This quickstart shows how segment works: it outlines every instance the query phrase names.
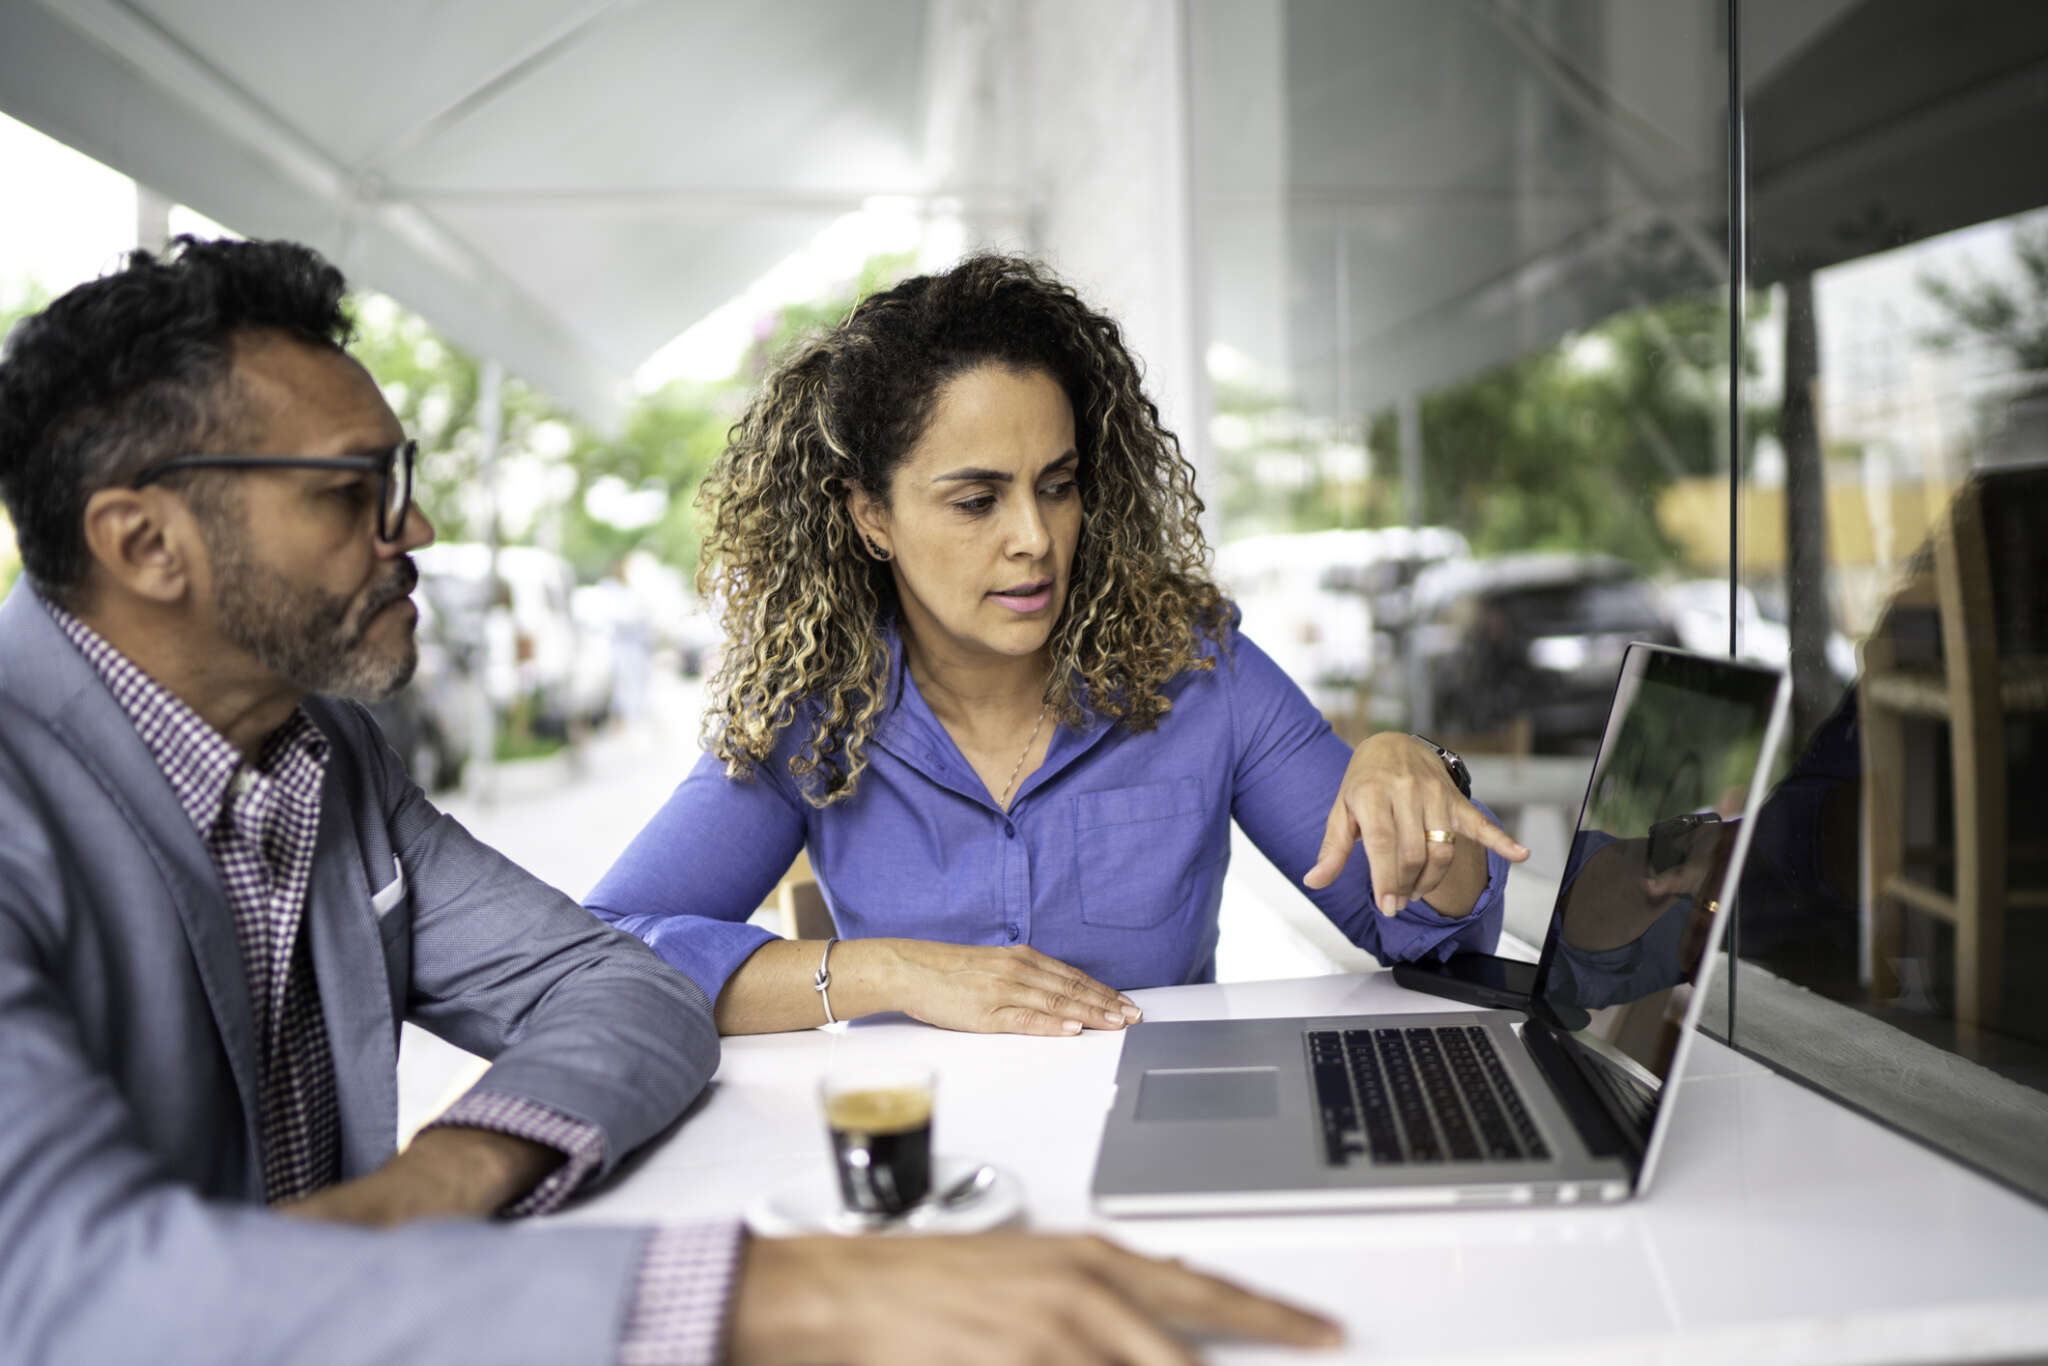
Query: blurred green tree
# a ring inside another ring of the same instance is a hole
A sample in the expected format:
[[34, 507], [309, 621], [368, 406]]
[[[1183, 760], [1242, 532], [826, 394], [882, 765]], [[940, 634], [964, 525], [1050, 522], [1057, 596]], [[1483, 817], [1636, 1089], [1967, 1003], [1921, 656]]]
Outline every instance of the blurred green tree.
[[[1659, 494], [1677, 480], [1725, 471], [1727, 313], [1719, 294], [1674, 297], [1618, 314], [1589, 330], [1424, 396], [1420, 405], [1423, 457], [1422, 519], [1459, 529], [1481, 555], [1559, 548], [1613, 554], [1651, 570], [1673, 565], [1680, 552], [1654, 515]], [[1218, 409], [1267, 433], [1225, 464], [1221, 511], [1233, 530], [1310, 530], [1337, 525], [1387, 526], [1404, 520], [1398, 427], [1391, 409], [1372, 416], [1364, 438], [1372, 473], [1360, 500], [1316, 456], [1329, 442], [1288, 430], [1279, 396], [1218, 384]], [[1261, 477], [1255, 463], [1277, 455], [1298, 457], [1302, 478], [1275, 482]], [[1774, 409], [1756, 408], [1745, 420], [1745, 452], [1774, 427]], [[1745, 346], [1745, 373], [1760, 368], [1753, 348]], [[1757, 295], [1750, 316], [1761, 317], [1769, 301]]]
[[2010, 244], [2025, 283], [2024, 291], [1997, 281], [1976, 278], [1951, 280], [1929, 275], [1920, 277], [1919, 286], [1943, 313], [1947, 322], [1927, 335], [1930, 344], [1949, 349], [1969, 337], [1979, 338], [2006, 352], [2018, 370], [2048, 372], [2048, 219], [2013, 227]]
[[[689, 578], [695, 574], [699, 542], [692, 503], [697, 486], [723, 448], [743, 395], [733, 381], [701, 384], [676, 381], [640, 399], [631, 408], [616, 435], [606, 437], [583, 431], [570, 460], [577, 482], [562, 511], [562, 550], [584, 579], [596, 577], [632, 550], [645, 549]], [[639, 495], [634, 506], [652, 505], [656, 515], [642, 519], [607, 518], [593, 509], [608, 482], [615, 494]]]
[[798, 341], [834, 327], [843, 320], [857, 302], [868, 295], [890, 287], [911, 273], [915, 263], [915, 253], [881, 253], [866, 259], [854, 279], [814, 300], [785, 305], [762, 323], [755, 341], [738, 365], [735, 379], [749, 388], [764, 377], [769, 367]]
[[[913, 254], [879, 254], [867, 260], [853, 279], [815, 299], [786, 305], [761, 320], [755, 341], [744, 352], [730, 378], [708, 383], [673, 382], [637, 400], [616, 435], [603, 436], [580, 429], [570, 462], [576, 474], [576, 486], [564, 510], [562, 549], [583, 577], [594, 577], [633, 549], [646, 549], [693, 580], [700, 546], [694, 503], [699, 484], [725, 445], [730, 426], [738, 419], [752, 390], [776, 359], [800, 340], [839, 323], [861, 297], [892, 285], [912, 269]], [[601, 491], [645, 496], [651, 505], [665, 495], [666, 509], [652, 519], [626, 526], [600, 516], [592, 507]]]
[[[1613, 554], [1651, 571], [1677, 564], [1680, 552], [1655, 515], [1659, 494], [1678, 480], [1725, 473], [1727, 314], [1719, 295], [1675, 297], [1618, 314], [1588, 332], [1423, 399], [1424, 519], [1458, 527], [1480, 553], [1565, 549]], [[1760, 438], [1775, 427], [1774, 409], [1757, 408], [1744, 421], [1745, 464]], [[1755, 349], [1745, 345], [1742, 361], [1747, 375], [1760, 369]], [[1753, 319], [1767, 311], [1767, 299], [1757, 297], [1749, 310]], [[1398, 485], [1384, 496], [1398, 504]]]
[[[476, 496], [484, 447], [478, 417], [482, 370], [476, 359], [441, 336], [427, 320], [380, 294], [359, 294], [350, 302], [357, 334], [351, 350], [377, 380], [399, 420], [420, 444], [417, 499], [435, 523], [440, 540], [481, 540], [487, 533]], [[501, 389], [501, 453], [517, 455], [549, 446], [573, 449], [582, 435], [581, 426], [548, 397], [517, 378], [508, 376]], [[505, 540], [514, 543], [531, 539], [532, 527], [500, 527]]]

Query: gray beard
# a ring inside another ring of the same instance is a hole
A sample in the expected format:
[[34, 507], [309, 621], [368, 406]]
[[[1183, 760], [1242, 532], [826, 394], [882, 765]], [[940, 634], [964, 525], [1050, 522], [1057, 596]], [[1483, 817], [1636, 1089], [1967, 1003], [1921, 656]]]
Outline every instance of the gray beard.
[[292, 585], [274, 570], [257, 563], [237, 530], [215, 535], [210, 528], [207, 539], [215, 574], [215, 608], [223, 633], [270, 671], [309, 692], [376, 701], [392, 696], [410, 680], [418, 664], [417, 645], [409, 635], [402, 651], [388, 657], [377, 652], [366, 639], [368, 625], [380, 610], [409, 595], [418, 577], [409, 557], [396, 563], [390, 576], [360, 601], [360, 610], [352, 609], [352, 597]]

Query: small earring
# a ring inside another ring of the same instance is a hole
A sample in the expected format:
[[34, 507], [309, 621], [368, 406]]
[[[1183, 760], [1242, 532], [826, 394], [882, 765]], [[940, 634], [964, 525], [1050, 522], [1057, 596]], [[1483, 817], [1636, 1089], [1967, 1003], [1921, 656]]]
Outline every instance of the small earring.
[[864, 536], [863, 539], [872, 556], [878, 561], [887, 563], [891, 558], [890, 553], [880, 547], [869, 537]]

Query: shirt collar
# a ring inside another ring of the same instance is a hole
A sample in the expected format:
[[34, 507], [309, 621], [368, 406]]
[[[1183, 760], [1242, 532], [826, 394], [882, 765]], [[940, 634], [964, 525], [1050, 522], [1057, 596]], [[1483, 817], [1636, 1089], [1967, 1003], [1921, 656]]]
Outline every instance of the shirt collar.
[[[78, 618], [52, 603], [43, 603], [50, 616], [99, 675], [133, 724], [173, 789], [189, 819], [202, 834], [212, 827], [221, 810], [230, 783], [243, 763], [241, 752], [193, 709]], [[292, 752], [303, 752], [317, 764], [325, 761], [325, 739], [301, 706], [263, 741], [254, 771], [274, 775]]]
[[874, 730], [874, 740], [909, 758], [913, 753], [930, 765], [950, 746], [950, 742], [908, 672], [903, 641], [898, 623], [891, 617], [880, 627], [888, 658], [883, 685], [885, 700]]
[[[981, 803], [990, 800], [982, 783], [959, 756], [958, 747], [936, 718], [908, 671], [898, 622], [892, 618], [881, 627], [889, 658], [884, 684], [886, 700], [872, 739], [931, 777], [949, 780], [945, 784]], [[1012, 807], [1094, 745], [1109, 731], [1107, 720], [1087, 706], [1085, 693], [1080, 700], [1085, 721], [1077, 728], [1056, 724], [1044, 763], [1020, 785], [1014, 796]]]

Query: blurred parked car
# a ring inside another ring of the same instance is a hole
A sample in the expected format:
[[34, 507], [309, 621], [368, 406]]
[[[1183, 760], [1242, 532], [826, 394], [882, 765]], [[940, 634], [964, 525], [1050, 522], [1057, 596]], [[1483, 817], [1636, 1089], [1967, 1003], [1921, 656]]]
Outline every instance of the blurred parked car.
[[411, 682], [395, 696], [368, 706], [387, 742], [405, 762], [411, 778], [431, 793], [457, 786], [470, 757], [472, 728], [468, 721], [474, 684], [468, 674], [460, 651], [450, 647], [443, 617], [428, 594], [416, 592], [414, 600], [420, 614], [416, 633], [419, 661]]
[[1216, 576], [1242, 611], [1244, 631], [1327, 710], [1331, 700], [1318, 694], [1333, 687], [1358, 688], [1371, 676], [1378, 648], [1375, 621], [1377, 606], [1390, 593], [1401, 593], [1422, 566], [1470, 554], [1463, 536], [1442, 527], [1370, 529], [1348, 529], [1248, 537], [1218, 548]]
[[676, 619], [674, 638], [681, 673], [692, 677], [713, 674], [720, 661], [724, 645], [724, 633], [720, 623], [708, 604], [695, 603], [689, 611]]
[[[1684, 647], [1704, 653], [1725, 654], [1729, 640], [1729, 585], [1725, 579], [1697, 579], [1671, 584], [1664, 591], [1676, 632]], [[1760, 593], [1743, 584], [1736, 589], [1738, 637], [1742, 658], [1780, 668], [1789, 665], [1790, 638], [1780, 599], [1775, 593]], [[1825, 649], [1828, 668], [1844, 686], [1854, 679], [1857, 666], [1854, 646], [1841, 631], [1830, 632]]]
[[1446, 732], [1487, 732], [1526, 715], [1535, 747], [1550, 750], [1581, 748], [1599, 740], [1626, 645], [1633, 640], [1676, 645], [1679, 640], [1651, 583], [1632, 566], [1611, 557], [1567, 554], [1527, 554], [1438, 565], [1417, 579], [1412, 594], [1415, 638], [1432, 695], [1434, 724]]
[[572, 709], [579, 718], [596, 727], [615, 716], [635, 720], [643, 709], [645, 662], [650, 650], [651, 633], [644, 607], [628, 587], [613, 577], [596, 584], [577, 587], [571, 595], [571, 608], [581, 643], [571, 681]]
[[460, 640], [478, 656], [486, 693], [501, 714], [525, 705], [536, 733], [566, 736], [573, 726], [600, 722], [610, 706], [609, 641], [606, 632], [579, 624], [571, 606], [576, 577], [566, 560], [552, 552], [532, 546], [502, 546], [497, 555], [498, 590], [490, 586], [490, 548], [478, 543], [435, 543], [414, 553], [426, 592], [449, 620], [451, 638]]

